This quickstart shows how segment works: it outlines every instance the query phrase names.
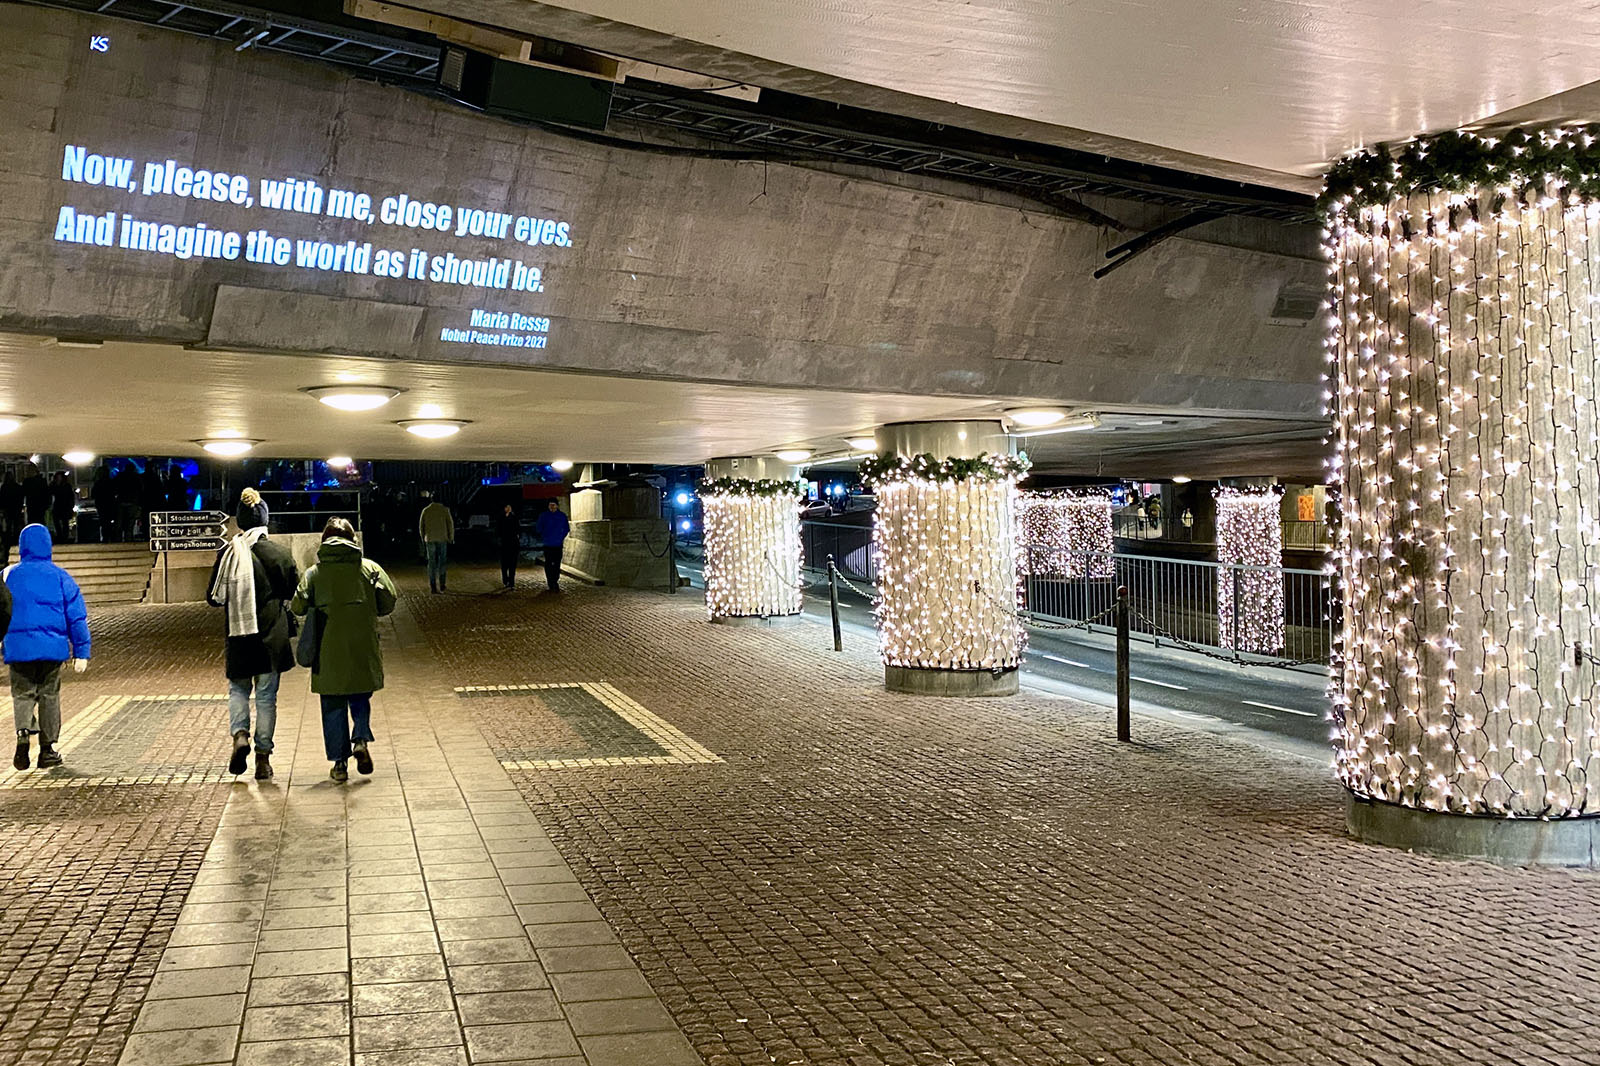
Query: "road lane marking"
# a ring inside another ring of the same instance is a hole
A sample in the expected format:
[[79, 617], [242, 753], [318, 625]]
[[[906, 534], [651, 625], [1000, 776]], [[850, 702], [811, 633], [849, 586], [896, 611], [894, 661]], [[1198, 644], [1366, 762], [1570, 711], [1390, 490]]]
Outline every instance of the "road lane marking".
[[1250, 706], [1268, 709], [1306, 717], [1321, 717], [1317, 713], [1250, 700], [1243, 700], [1243, 704]]
[[1168, 712], [1176, 717], [1189, 720], [1198, 721], [1219, 722], [1222, 720], [1214, 716], [1193, 713], [1176, 710], [1172, 710]]
[[1076, 667], [1104, 672], [1091, 665], [1048, 653], [1038, 652], [1039, 657], [1044, 659]]
[[1175, 690], [1184, 691], [1188, 691], [1188, 687], [1172, 683], [1147, 678], [1134, 675], [1130, 675], [1131, 680]]

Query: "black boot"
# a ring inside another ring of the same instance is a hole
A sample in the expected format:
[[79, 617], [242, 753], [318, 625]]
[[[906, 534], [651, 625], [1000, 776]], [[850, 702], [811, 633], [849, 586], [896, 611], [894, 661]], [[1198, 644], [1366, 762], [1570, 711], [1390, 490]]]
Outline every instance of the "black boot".
[[30, 769], [30, 747], [29, 734], [25, 731], [19, 731], [17, 735], [16, 748], [13, 763], [14, 768], [19, 771]]
[[62, 757], [50, 744], [41, 742], [40, 752], [36, 764], [41, 769], [49, 768], [61, 765], [63, 761]]
[[353, 743], [353, 754], [357, 769], [362, 775], [370, 775], [374, 769], [373, 760], [366, 741], [358, 740]]
[[331, 780], [341, 783], [347, 781], [348, 777], [347, 764], [347, 760], [341, 759], [334, 762], [330, 771], [330, 776]]
[[259, 781], [270, 780], [273, 776], [274, 772], [270, 762], [270, 756], [265, 753], [257, 753], [255, 764], [255, 779]]
[[233, 751], [228, 766], [228, 773], [237, 776], [245, 771], [250, 748], [249, 735], [246, 731], [239, 731], [233, 734]]

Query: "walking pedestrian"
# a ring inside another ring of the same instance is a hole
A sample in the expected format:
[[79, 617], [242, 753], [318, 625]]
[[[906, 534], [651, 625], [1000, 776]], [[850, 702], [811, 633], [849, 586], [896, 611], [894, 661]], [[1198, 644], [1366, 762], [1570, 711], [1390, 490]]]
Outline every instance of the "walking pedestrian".
[[307, 626], [319, 626], [320, 640], [312, 674], [312, 691], [320, 696], [325, 752], [332, 765], [329, 777], [339, 783], [348, 779], [347, 761], [354, 755], [359, 773], [370, 774], [374, 765], [368, 744], [374, 739], [370, 723], [372, 694], [384, 685], [377, 619], [393, 612], [397, 594], [392, 580], [377, 562], [364, 558], [349, 520], [335, 516], [326, 523], [316, 562], [303, 575], [289, 607], [296, 615], [307, 616]]
[[206, 597], [210, 605], [226, 609], [225, 674], [229, 683], [229, 727], [234, 745], [227, 770], [236, 776], [244, 771], [252, 742], [250, 704], [253, 687], [256, 713], [254, 733], [255, 779], [264, 781], [274, 776], [269, 756], [273, 753], [277, 697], [281, 675], [295, 666], [290, 617], [286, 606], [297, 590], [300, 575], [289, 550], [269, 540], [266, 523], [247, 499], [242, 497], [237, 516], [240, 532], [219, 552]]
[[448, 546], [453, 543], [455, 530], [453, 517], [447, 507], [434, 498], [423, 509], [419, 518], [419, 535], [423, 542], [428, 578], [431, 591], [436, 594], [446, 590]]
[[74, 579], [51, 561], [52, 545], [49, 531], [43, 524], [29, 524], [19, 536], [20, 562], [4, 569], [3, 581], [10, 599], [10, 615], [4, 640], [4, 660], [9, 667], [17, 740], [13, 765], [18, 771], [30, 768], [30, 735], [37, 733], [41, 741], [37, 764], [42, 769], [62, 764], [62, 756], [54, 749], [60, 734], [60, 680], [62, 668], [69, 659], [76, 673], [86, 670], [90, 654], [90, 636], [84, 599]]
[[25, 507], [20, 483], [12, 471], [7, 470], [0, 482], [0, 518], [4, 527], [5, 562], [9, 563], [10, 551], [15, 544], [25, 523]]
[[71, 525], [76, 503], [76, 492], [66, 472], [58, 471], [53, 478], [51, 486], [52, 500], [52, 515], [56, 542], [67, 543], [71, 540]]
[[505, 588], [510, 589], [515, 587], [516, 573], [521, 550], [521, 521], [513, 506], [509, 503], [505, 505], [504, 512], [497, 520], [497, 532], [499, 541], [502, 583]]
[[120, 540], [118, 521], [118, 503], [115, 482], [110, 465], [102, 463], [99, 467], [91, 487], [91, 496], [94, 502], [102, 542], [108, 543]]
[[570, 531], [570, 522], [567, 515], [560, 509], [558, 501], [550, 499], [546, 511], [539, 516], [536, 527], [543, 548], [545, 573], [549, 590], [558, 593], [564, 542]]
[[191, 509], [192, 501], [189, 495], [187, 481], [179, 464], [174, 463], [169, 466], [164, 488], [165, 492], [166, 509], [170, 511], [186, 511]]
[[147, 521], [147, 515], [140, 513], [141, 480], [139, 472], [132, 461], [127, 460], [115, 476], [119, 528], [124, 540], [134, 540]]
[[49, 521], [49, 514], [52, 498], [50, 486], [36, 465], [30, 463], [26, 468], [26, 472], [21, 485], [28, 523], [42, 525]]
[[266, 529], [269, 525], [269, 508], [259, 491], [252, 487], [246, 487], [241, 492], [237, 518], [240, 530], [258, 528]]

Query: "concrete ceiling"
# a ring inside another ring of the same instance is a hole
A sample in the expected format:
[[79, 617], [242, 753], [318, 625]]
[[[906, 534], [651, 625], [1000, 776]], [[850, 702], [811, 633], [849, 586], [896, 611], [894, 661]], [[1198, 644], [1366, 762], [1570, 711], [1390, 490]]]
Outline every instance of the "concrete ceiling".
[[[356, 358], [189, 350], [177, 346], [110, 341], [97, 348], [65, 347], [46, 337], [0, 334], [0, 412], [32, 415], [16, 433], [0, 440], [0, 450], [26, 454], [84, 449], [107, 455], [201, 456], [196, 439], [233, 435], [259, 440], [256, 457], [303, 458], [342, 454], [361, 459], [618, 462], [692, 465], [714, 456], [769, 453], [785, 445], [803, 445], [820, 455], [846, 451], [845, 439], [894, 421], [995, 416], [1008, 405], [1048, 402], [1026, 397], [987, 400], [735, 386], [509, 368], [434, 364]], [[1322, 465], [1321, 424], [1192, 415], [1170, 411], [1104, 411], [1101, 429], [1022, 440], [1042, 473], [1144, 477], [1282, 475], [1315, 479]], [[342, 383], [381, 384], [407, 390], [382, 409], [356, 413], [331, 410], [300, 391], [307, 387]], [[424, 416], [471, 420], [457, 436], [431, 441], [412, 436], [393, 423]]]
[[[1600, 4], [1533, 0], [1509, 7], [1486, 0], [1196, 0], [1158, 3], [1117, 0], [528, 0], [408, 0], [421, 7], [760, 85], [1149, 162], [1303, 189], [1332, 160], [1352, 147], [1480, 121], [1600, 80]], [[1565, 97], [1565, 111], [1590, 109], [1582, 94]]]

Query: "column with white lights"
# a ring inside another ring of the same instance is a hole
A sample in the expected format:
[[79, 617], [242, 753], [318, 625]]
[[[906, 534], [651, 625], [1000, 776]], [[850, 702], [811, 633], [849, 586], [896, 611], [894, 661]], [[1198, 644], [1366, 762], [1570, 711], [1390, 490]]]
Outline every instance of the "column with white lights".
[[1015, 693], [1025, 638], [1018, 616], [1017, 482], [1027, 469], [1026, 457], [1014, 457], [1000, 422], [970, 422], [892, 424], [879, 432], [886, 454], [864, 464], [863, 474], [875, 487], [874, 543], [878, 567], [877, 619], [887, 687], [892, 691], [937, 695], [1005, 695]]
[[1522, 860], [1588, 862], [1600, 801], [1600, 670], [1587, 656], [1600, 644], [1600, 423], [1595, 306], [1600, 296], [1600, 131], [1592, 127], [1487, 138], [1462, 132], [1344, 160], [1330, 173], [1325, 194], [1334, 326], [1329, 341], [1342, 489], [1340, 545], [1343, 621], [1334, 677], [1339, 773], [1353, 795], [1351, 828], [1372, 839]]
[[1032, 576], [1078, 578], [1110, 578], [1114, 575], [1112, 512], [1112, 502], [1109, 490], [1095, 488], [1021, 493], [1019, 499], [1019, 535], [1022, 544], [1021, 565]]
[[1283, 566], [1282, 487], [1241, 488], [1223, 486], [1215, 490], [1216, 512], [1218, 645], [1224, 648], [1267, 655], [1281, 654], [1285, 644], [1285, 603]]
[[699, 487], [704, 534], [706, 605], [711, 622], [726, 624], [769, 622], [797, 617], [801, 610], [801, 562], [799, 469], [771, 458], [745, 457], [713, 460], [706, 464], [706, 479]]

